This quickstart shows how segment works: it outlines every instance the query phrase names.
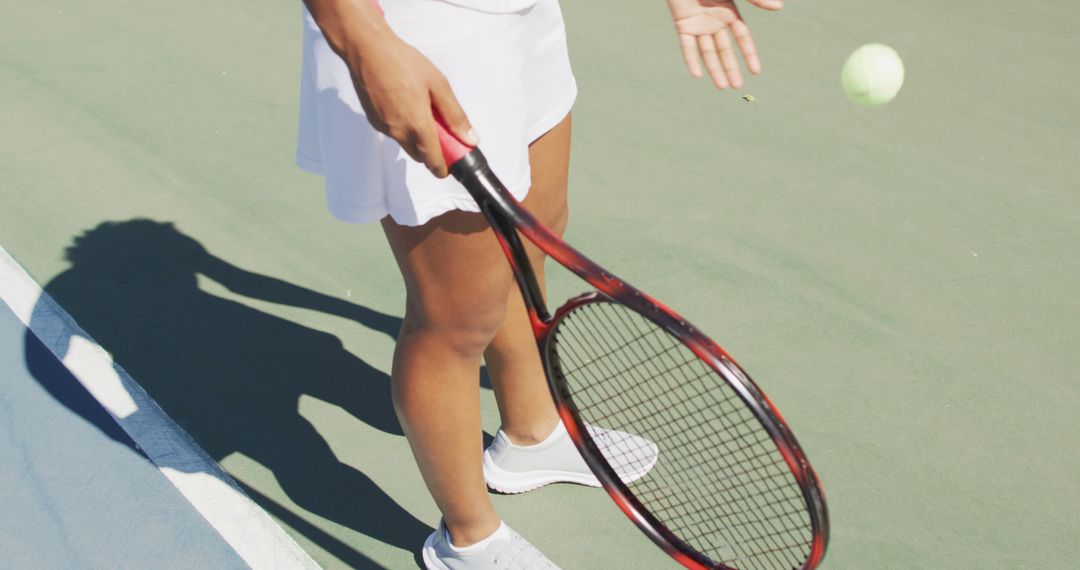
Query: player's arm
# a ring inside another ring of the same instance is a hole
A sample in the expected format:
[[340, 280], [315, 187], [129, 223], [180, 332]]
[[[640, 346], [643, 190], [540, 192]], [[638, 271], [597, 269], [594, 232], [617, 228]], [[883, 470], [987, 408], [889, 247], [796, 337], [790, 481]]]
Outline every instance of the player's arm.
[[[687, 67], [693, 77], [698, 78], [702, 76], [701, 60], [717, 88], [741, 87], [743, 80], [735, 50], [741, 51], [750, 73], [759, 74], [761, 66], [750, 30], [740, 14], [733, 0], [668, 0], [669, 6]], [[751, 4], [762, 9], [773, 11], [783, 8], [783, 0], [746, 0]]]
[[432, 115], [433, 108], [440, 113], [452, 133], [464, 141], [475, 144], [476, 138], [446, 79], [425, 56], [398, 37], [386, 23], [376, 3], [371, 0], [304, 0], [330, 46], [344, 61], [349, 68], [355, 89], [369, 121], [374, 128], [396, 140], [413, 159], [423, 163], [436, 175], [442, 177], [447, 176], [447, 169], [442, 156]]

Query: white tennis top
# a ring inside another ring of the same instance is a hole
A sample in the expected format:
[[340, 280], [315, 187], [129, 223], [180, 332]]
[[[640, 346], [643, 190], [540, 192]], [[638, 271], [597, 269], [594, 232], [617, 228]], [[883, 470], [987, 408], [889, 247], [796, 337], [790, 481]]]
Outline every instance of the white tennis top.
[[534, 5], [539, 0], [443, 0], [448, 3], [481, 11], [491, 13], [506, 13], [517, 12], [528, 8]]

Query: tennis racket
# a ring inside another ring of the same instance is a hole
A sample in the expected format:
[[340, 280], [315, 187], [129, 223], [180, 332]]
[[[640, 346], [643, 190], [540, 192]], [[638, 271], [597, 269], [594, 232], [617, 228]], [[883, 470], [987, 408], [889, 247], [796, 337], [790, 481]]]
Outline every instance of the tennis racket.
[[[819, 481], [793, 435], [773, 405], [727, 352], [672, 310], [618, 278], [568, 245], [523, 208], [491, 171], [481, 150], [462, 144], [437, 120], [443, 153], [451, 174], [471, 193], [504, 249], [523, 297], [558, 412], [580, 454], [621, 510], [651, 539], [678, 562], [691, 569], [787, 570], [816, 568], [824, 556], [828, 535], [827, 511]], [[595, 289], [571, 299], [550, 314], [520, 239], [522, 235]]]

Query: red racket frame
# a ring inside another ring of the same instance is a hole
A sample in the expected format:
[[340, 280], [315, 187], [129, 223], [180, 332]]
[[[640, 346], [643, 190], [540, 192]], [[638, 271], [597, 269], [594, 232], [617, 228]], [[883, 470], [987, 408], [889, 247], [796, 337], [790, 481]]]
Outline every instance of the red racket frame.
[[[678, 562], [691, 569], [728, 568], [714, 563], [679, 539], [649, 512], [620, 480], [587, 433], [568, 388], [555, 371], [550, 357], [552, 334], [558, 321], [579, 305], [599, 301], [599, 295], [628, 306], [653, 321], [680, 340], [729, 382], [768, 432], [800, 485], [811, 518], [812, 532], [811, 552], [802, 568], [808, 570], [816, 568], [824, 556], [828, 539], [828, 516], [820, 483], [792, 433], [774, 406], [727, 352], [673, 311], [610, 273], [564, 242], [521, 206], [492, 172], [479, 149], [464, 144], [449, 132], [437, 109], [433, 109], [439, 140], [446, 165], [471, 194], [492, 227], [509, 261], [525, 302], [558, 412], [576, 446], [616, 504], [645, 534]], [[533, 271], [521, 244], [518, 231], [548, 255], [597, 289], [568, 301], [553, 316], [549, 315]]]
[[[441, 138], [449, 170], [470, 192], [493, 229], [506, 255], [522, 293], [558, 412], [576, 446], [616, 504], [647, 536], [678, 562], [690, 569], [730, 569], [714, 562], [682, 541], [653, 516], [620, 480], [601, 452], [586, 434], [585, 425], [574, 404], [572, 394], [555, 368], [556, 359], [551, 358], [553, 331], [564, 316], [581, 305], [604, 301], [613, 301], [627, 306], [655, 323], [678, 339], [726, 380], [750, 409], [773, 440], [800, 487], [809, 513], [813, 535], [809, 555], [802, 568], [808, 570], [817, 567], [824, 556], [828, 539], [828, 515], [820, 482], [788, 426], [772, 403], [726, 351], [671, 309], [612, 274], [572, 247], [548, 229], [519, 203], [491, 171], [479, 149], [470, 149], [448, 135]], [[518, 233], [523, 235], [553, 259], [597, 289], [569, 300], [550, 316]]]

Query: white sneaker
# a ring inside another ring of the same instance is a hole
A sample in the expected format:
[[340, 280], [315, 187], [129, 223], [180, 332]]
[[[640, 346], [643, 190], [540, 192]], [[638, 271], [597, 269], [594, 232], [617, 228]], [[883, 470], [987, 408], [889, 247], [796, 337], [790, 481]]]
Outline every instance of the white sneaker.
[[[569, 436], [563, 424], [559, 422], [553, 432], [542, 442], [528, 447], [513, 444], [501, 429], [497, 431], [493, 443], [483, 452], [483, 464], [485, 479], [489, 487], [498, 492], [514, 494], [529, 491], [551, 483], [565, 482], [597, 487], [602, 485], [585, 463]], [[623, 481], [628, 483], [643, 477], [655, 464], [658, 458], [658, 449], [656, 444], [644, 438], [624, 432], [592, 426], [587, 427], [596, 444]]]
[[475, 544], [462, 548], [453, 546], [444, 524], [441, 520], [438, 529], [428, 537], [421, 552], [427, 570], [558, 570], [560, 569], [520, 535], [504, 523], [489, 537]]

